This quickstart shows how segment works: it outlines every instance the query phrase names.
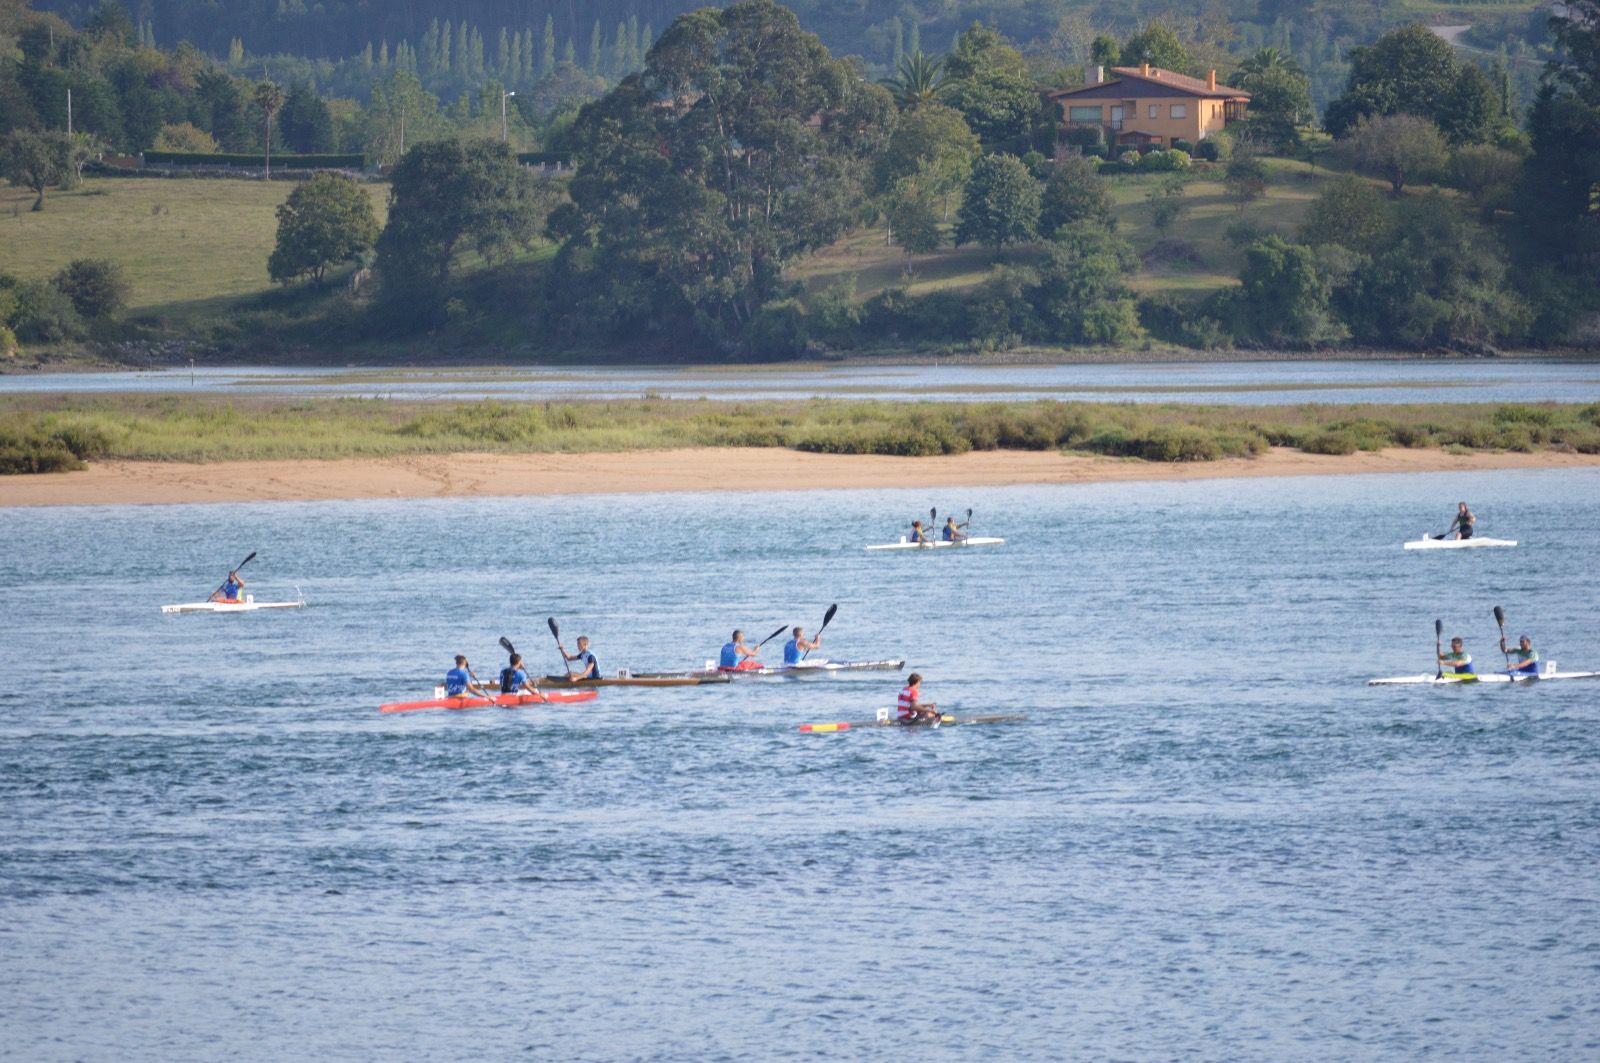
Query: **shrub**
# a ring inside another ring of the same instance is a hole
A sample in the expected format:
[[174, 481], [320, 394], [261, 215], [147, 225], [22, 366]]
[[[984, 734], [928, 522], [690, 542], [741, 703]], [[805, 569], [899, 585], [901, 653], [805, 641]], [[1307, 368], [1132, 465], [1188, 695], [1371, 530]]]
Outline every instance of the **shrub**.
[[52, 284], [70, 299], [75, 310], [83, 318], [91, 321], [115, 317], [125, 307], [131, 288], [118, 264], [105, 259], [78, 259], [73, 261], [53, 278]]
[[0, 357], [13, 357], [19, 352], [19, 345], [16, 335], [8, 326], [0, 324]]
[[1204, 161], [1215, 162], [1219, 160], [1219, 151], [1217, 141], [1209, 138], [1200, 142], [1197, 146], [1195, 154]]
[[1139, 162], [1140, 169], [1149, 172], [1174, 172], [1188, 169], [1191, 164], [1191, 156], [1186, 152], [1175, 149], [1156, 149], [1147, 153]]
[[1342, 456], [1353, 454], [1359, 449], [1353, 435], [1349, 431], [1329, 429], [1298, 441], [1299, 449], [1309, 453]]
[[1101, 155], [1105, 153], [1106, 141], [1103, 128], [1099, 125], [1071, 127], [1062, 134], [1063, 143], [1079, 148], [1084, 155]]
[[1186, 153], [1192, 157], [1194, 153], [1194, 146], [1192, 142], [1182, 138], [1174, 138], [1171, 146], [1175, 150]]
[[17, 302], [12, 324], [17, 337], [25, 342], [56, 343], [81, 338], [84, 333], [84, 325], [70, 298], [57, 288], [43, 282], [35, 281], [23, 283], [14, 290]]

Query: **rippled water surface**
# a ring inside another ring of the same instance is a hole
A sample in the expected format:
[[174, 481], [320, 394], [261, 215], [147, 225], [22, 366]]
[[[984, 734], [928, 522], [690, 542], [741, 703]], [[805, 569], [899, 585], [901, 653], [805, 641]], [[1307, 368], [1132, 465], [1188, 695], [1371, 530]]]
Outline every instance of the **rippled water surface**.
[[[1600, 473], [1546, 472], [1231, 481], [997, 489], [0, 510], [0, 657], [12, 679], [0, 697], [0, 1057], [22, 1059], [1575, 1059], [1600, 1052], [1600, 681], [1499, 688], [1367, 688], [1364, 678], [1430, 671], [1435, 616], [1492, 664], [1495, 603], [1564, 668], [1600, 668]], [[591, 636], [606, 670], [697, 666], [737, 624], [760, 637], [782, 622], [813, 625], [837, 601], [825, 647], [835, 657], [905, 656], [946, 709], [1028, 714], [1013, 725], [805, 735], [800, 722], [869, 718], [892, 699], [899, 676], [876, 675], [655, 691], [609, 689], [582, 707], [380, 715], [379, 702], [424, 695], [458, 650], [493, 672], [505, 634], [544, 669], [556, 662], [544, 617]], [[930, 506], [974, 511], [975, 529], [1009, 543], [952, 556], [865, 553]], [[305, 611], [164, 618], [157, 605], [201, 597], [251, 549], [250, 590], [263, 599], [306, 594]], [[1516, 550], [1416, 555], [1399, 544], [1444, 524], [1461, 496]]]
[[1568, 360], [1406, 360], [1164, 363], [1077, 365], [831, 365], [673, 368], [317, 369], [264, 367], [0, 376], [0, 393], [194, 391], [224, 394], [516, 400], [622, 398], [801, 399], [814, 396], [867, 399], [941, 401], [1056, 399], [1063, 400], [1272, 405], [1312, 402], [1375, 403], [1594, 401], [1600, 397], [1600, 362]]

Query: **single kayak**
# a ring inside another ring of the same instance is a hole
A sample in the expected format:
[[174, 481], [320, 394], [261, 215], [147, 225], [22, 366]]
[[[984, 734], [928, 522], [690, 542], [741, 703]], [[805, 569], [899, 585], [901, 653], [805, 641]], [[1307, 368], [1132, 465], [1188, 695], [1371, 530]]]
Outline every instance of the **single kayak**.
[[1496, 672], [1473, 675], [1447, 674], [1439, 676], [1429, 675], [1417, 675], [1372, 679], [1367, 681], [1367, 685], [1417, 685], [1476, 684], [1488, 683], [1493, 684], [1575, 679], [1600, 679], [1600, 672], [1590, 671], [1563, 672], [1559, 671], [1548, 671], [1536, 674]]
[[160, 607], [161, 613], [166, 614], [250, 612], [267, 609], [288, 609], [303, 608], [306, 604], [303, 598], [297, 601], [283, 602], [257, 602], [251, 596], [242, 601], [212, 601], [164, 605]]
[[517, 694], [497, 694], [487, 698], [478, 696], [437, 697], [427, 700], [385, 704], [380, 706], [380, 713], [392, 713], [430, 709], [470, 709], [492, 707], [514, 707], [536, 705], [573, 703], [594, 700], [599, 695], [596, 690], [554, 691], [538, 696], [525, 693]]
[[903, 722], [892, 718], [882, 718], [864, 721], [805, 724], [799, 727], [800, 733], [830, 733], [858, 729], [890, 727], [919, 727], [936, 728], [944, 726], [1002, 723], [1027, 720], [1026, 715], [995, 715], [961, 716], [943, 713], [937, 721], [920, 720]]
[[677, 673], [647, 673], [622, 675], [592, 679], [572, 679], [565, 675], [540, 677], [537, 682], [540, 687], [577, 688], [608, 686], [653, 687], [676, 687], [723, 683], [730, 682], [730, 676], [723, 674], [709, 674], [697, 672]]
[[1404, 543], [1404, 550], [1462, 549], [1484, 547], [1514, 547], [1518, 545], [1517, 541], [1477, 536], [1467, 539], [1438, 539], [1425, 535], [1421, 539]]
[[840, 661], [825, 659], [818, 659], [791, 665], [774, 665], [723, 671], [718, 668], [715, 661], [707, 660], [704, 671], [695, 674], [708, 676], [717, 675], [729, 678], [752, 678], [777, 676], [800, 677], [811, 675], [825, 675], [858, 671], [891, 671], [903, 669], [905, 659], [889, 659], [865, 661]]
[[986, 537], [973, 537], [956, 541], [937, 540], [924, 543], [909, 542], [903, 535], [898, 543], [869, 545], [864, 548], [869, 551], [910, 550], [933, 550], [937, 549], [1000, 545], [1006, 541], [1002, 538]]

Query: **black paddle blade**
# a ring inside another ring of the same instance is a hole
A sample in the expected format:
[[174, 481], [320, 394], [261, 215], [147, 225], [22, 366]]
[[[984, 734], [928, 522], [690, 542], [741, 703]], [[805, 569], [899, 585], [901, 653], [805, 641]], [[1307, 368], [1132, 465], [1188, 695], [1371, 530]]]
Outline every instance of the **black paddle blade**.
[[515, 654], [516, 652], [514, 646], [507, 637], [501, 636], [498, 641], [501, 646], [510, 654]]
[[1436, 633], [1436, 638], [1442, 637], [1442, 619], [1436, 619], [1435, 625]]
[[1501, 607], [1497, 605], [1493, 609], [1493, 614], [1499, 626], [1503, 628], [1504, 624], [1504, 613]]
[[252, 551], [249, 555], [234, 568], [234, 572], [243, 567], [257, 556], [257, 552]]
[[830, 623], [837, 611], [838, 606], [835, 602], [826, 611], [819, 633], [821, 629], [826, 627]]
[[559, 641], [560, 637], [559, 630], [559, 625], [554, 617], [548, 617], [547, 622], [548, 626], [553, 635]]
[[930, 507], [930, 523], [936, 522], [937, 515], [937, 511], [936, 507]]

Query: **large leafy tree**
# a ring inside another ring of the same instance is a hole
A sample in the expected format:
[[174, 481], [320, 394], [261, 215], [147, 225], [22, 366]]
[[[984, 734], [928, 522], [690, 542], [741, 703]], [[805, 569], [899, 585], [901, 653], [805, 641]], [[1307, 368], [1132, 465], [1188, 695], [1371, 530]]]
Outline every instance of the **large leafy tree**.
[[1232, 301], [1236, 310], [1235, 334], [1273, 342], [1310, 343], [1343, 339], [1348, 332], [1329, 308], [1334, 287], [1352, 265], [1348, 252], [1318, 251], [1306, 245], [1291, 244], [1274, 234], [1248, 247], [1245, 266], [1240, 275], [1241, 284]]
[[1043, 332], [1041, 338], [1058, 343], [1125, 344], [1139, 339], [1141, 332], [1136, 306], [1127, 278], [1138, 270], [1138, 258], [1133, 248], [1102, 225], [1091, 222], [1075, 222], [1059, 229], [1050, 243], [1036, 284], [1028, 289], [1028, 298]]
[[1448, 161], [1448, 150], [1443, 137], [1433, 122], [1408, 113], [1364, 118], [1350, 133], [1344, 147], [1356, 169], [1369, 176], [1389, 180], [1394, 195], [1399, 195], [1407, 184], [1425, 181], [1440, 175]]
[[970, 128], [990, 151], [999, 148], [1026, 150], [1026, 139], [1041, 110], [1040, 100], [1023, 58], [997, 31], [975, 23], [958, 37], [955, 49], [945, 59], [945, 71], [949, 81], [944, 101], [962, 112]]
[[1098, 161], [1082, 155], [1068, 155], [1056, 161], [1044, 189], [1041, 201], [1040, 232], [1050, 237], [1062, 226], [1083, 222], [1091, 222], [1113, 228], [1116, 220], [1112, 210], [1112, 198], [1104, 178], [1100, 177]]
[[1557, 257], [1569, 273], [1575, 269], [1591, 284], [1600, 250], [1600, 0], [1570, 0], [1564, 17], [1550, 20], [1563, 54], [1546, 68], [1547, 83], [1541, 90], [1530, 113], [1528, 127], [1533, 150], [1525, 165], [1517, 206], [1527, 222], [1527, 242], [1539, 258]]
[[1038, 231], [1041, 198], [1038, 184], [1022, 161], [1011, 155], [989, 155], [978, 161], [967, 184], [956, 231], [956, 244], [977, 243], [997, 249], [1034, 239]]
[[1346, 135], [1363, 118], [1405, 113], [1440, 121], [1448, 110], [1459, 74], [1456, 58], [1450, 45], [1422, 24], [1408, 24], [1383, 35], [1371, 47], [1353, 49], [1349, 56], [1351, 66], [1343, 94], [1329, 104], [1324, 116], [1324, 127], [1337, 138]]
[[267, 262], [271, 279], [285, 283], [302, 276], [310, 276], [316, 284], [322, 285], [328, 267], [342, 261], [355, 261], [372, 246], [380, 231], [369, 195], [357, 181], [345, 174], [319, 173], [296, 187], [277, 209], [278, 224], [275, 248]]
[[1189, 56], [1187, 50], [1174, 30], [1164, 22], [1157, 20], [1149, 23], [1129, 37], [1122, 45], [1120, 51], [1121, 66], [1134, 66], [1145, 62], [1153, 66], [1183, 73], [1189, 64]]
[[27, 188], [37, 195], [31, 210], [40, 211], [44, 206], [46, 189], [64, 179], [69, 171], [70, 140], [65, 133], [37, 132], [19, 130], [10, 134], [0, 145], [0, 174], [13, 184]]
[[543, 216], [541, 192], [531, 172], [521, 167], [507, 145], [496, 141], [442, 140], [424, 143], [410, 149], [393, 169], [388, 219], [377, 243], [377, 265], [386, 312], [394, 320], [405, 323], [428, 323], [435, 319], [447, 299], [454, 258], [459, 251], [469, 247], [492, 261], [532, 242]]
[[893, 102], [888, 92], [863, 80], [853, 64], [832, 58], [815, 35], [802, 31], [793, 13], [769, 0], [741, 0], [724, 9], [707, 8], [679, 17], [651, 48], [642, 71], [581, 111], [571, 133], [580, 163], [569, 189], [571, 203], [551, 217], [551, 232], [564, 240], [562, 278], [572, 286], [561, 301], [590, 326], [648, 337], [696, 332], [714, 341], [737, 343], [765, 305], [787, 293], [783, 269], [798, 256], [835, 240], [855, 217], [871, 157], [880, 148], [892, 122]]
[[942, 204], [944, 214], [948, 214], [950, 200], [964, 185], [979, 154], [979, 142], [958, 111], [938, 104], [927, 104], [902, 115], [884, 150], [875, 160], [874, 171], [880, 191], [889, 192], [905, 179], [913, 179], [919, 191]]
[[331, 113], [326, 102], [304, 81], [292, 85], [284, 101], [280, 117], [281, 134], [289, 150], [302, 153], [321, 153], [335, 150], [336, 144]]
[[1279, 148], [1289, 147], [1299, 142], [1299, 128], [1310, 120], [1313, 112], [1308, 79], [1289, 64], [1279, 63], [1245, 75], [1240, 86], [1250, 92], [1249, 127], [1253, 137]]

